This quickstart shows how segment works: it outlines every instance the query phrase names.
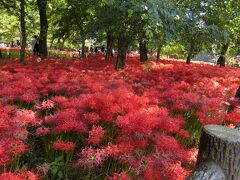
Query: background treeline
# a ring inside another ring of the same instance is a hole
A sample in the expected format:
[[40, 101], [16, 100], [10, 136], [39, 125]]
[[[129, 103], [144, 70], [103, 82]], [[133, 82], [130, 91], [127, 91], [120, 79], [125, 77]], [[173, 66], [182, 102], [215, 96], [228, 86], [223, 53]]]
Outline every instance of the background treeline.
[[[240, 6], [239, 0], [219, 1], [221, 0], [142, 0], [56, 0], [0, 0], [0, 41], [10, 42], [15, 38], [19, 38], [22, 46], [26, 40], [29, 44], [33, 35], [40, 35], [40, 49], [42, 56], [47, 56], [47, 48], [66, 49], [77, 49], [82, 48], [82, 55], [84, 58], [84, 47], [90, 39], [94, 39], [96, 43], [105, 43], [107, 49], [106, 58], [110, 57], [111, 48], [117, 48], [118, 52], [116, 67], [117, 69], [125, 66], [126, 55], [127, 51], [139, 49], [141, 62], [147, 61], [147, 52], [152, 51], [157, 52], [158, 61], [161, 53], [174, 54], [187, 59], [187, 64], [198, 53], [203, 50], [211, 51], [213, 44], [217, 45], [217, 54], [221, 54], [225, 55], [227, 52], [233, 55], [240, 54], [240, 42], [239, 38], [240, 30]], [[25, 34], [24, 25], [27, 28]]]

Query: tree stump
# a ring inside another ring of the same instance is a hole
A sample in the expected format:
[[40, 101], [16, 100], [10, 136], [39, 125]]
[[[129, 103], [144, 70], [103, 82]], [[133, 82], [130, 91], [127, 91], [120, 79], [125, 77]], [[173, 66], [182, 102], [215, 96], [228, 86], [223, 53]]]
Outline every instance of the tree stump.
[[188, 180], [240, 180], [240, 133], [238, 130], [229, 128], [224, 126], [214, 125], [206, 125], [203, 129], [200, 142], [199, 151], [196, 168], [188, 178]]

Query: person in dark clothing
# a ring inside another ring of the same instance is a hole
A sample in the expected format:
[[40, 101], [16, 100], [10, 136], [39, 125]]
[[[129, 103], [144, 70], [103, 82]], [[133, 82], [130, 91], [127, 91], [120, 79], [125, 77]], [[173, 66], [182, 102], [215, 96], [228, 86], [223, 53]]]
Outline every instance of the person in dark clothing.
[[14, 47], [14, 40], [12, 40], [10, 44], [10, 47]]
[[90, 48], [90, 52], [94, 52], [94, 50], [92, 46]]
[[40, 48], [38, 36], [35, 35], [33, 41], [32, 41], [33, 55], [39, 55], [40, 53]]
[[19, 40], [16, 41], [17, 47], [21, 47], [19, 46], [21, 45]]
[[105, 47], [103, 46], [102, 45], [101, 52], [105, 52]]
[[94, 50], [95, 52], [96, 54], [98, 52], [98, 48], [96, 46]]

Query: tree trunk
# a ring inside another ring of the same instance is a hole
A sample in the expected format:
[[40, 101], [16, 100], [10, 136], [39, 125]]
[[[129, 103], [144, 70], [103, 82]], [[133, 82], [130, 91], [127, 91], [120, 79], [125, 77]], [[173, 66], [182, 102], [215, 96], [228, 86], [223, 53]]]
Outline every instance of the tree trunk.
[[0, 51], [0, 59], [2, 59], [3, 58], [1, 48]]
[[188, 180], [225, 180], [226, 178], [224, 173], [221, 168], [217, 164], [212, 161], [208, 161], [210, 162], [205, 162], [200, 164], [195, 170], [187, 179]]
[[62, 41], [60, 49], [63, 50], [64, 50], [64, 46], [66, 38], [62, 38]]
[[226, 57], [225, 56], [227, 52], [229, 47], [229, 43], [227, 43], [222, 46], [221, 54], [217, 62], [217, 64], [220, 64], [220, 67], [224, 67], [225, 65]]
[[85, 38], [83, 38], [82, 41], [82, 49], [81, 47], [82, 51], [81, 56], [83, 58], [85, 58]]
[[128, 42], [126, 38], [127, 37], [119, 37], [118, 40], [118, 49], [117, 60], [115, 65], [115, 69], [118, 70], [120, 68], [124, 68], [126, 63], [127, 53], [128, 46]]
[[113, 40], [113, 36], [111, 32], [107, 32], [107, 46], [106, 55], [105, 59], [108, 60], [110, 59], [112, 52], [113, 45], [114, 41]]
[[52, 49], [55, 38], [52, 38], [51, 41], [50, 45], [50, 49]]
[[140, 62], [146, 62], [148, 59], [148, 54], [147, 43], [145, 39], [141, 39], [139, 45], [140, 50], [139, 48], [140, 52]]
[[26, 48], [26, 29], [25, 14], [25, 0], [21, 0], [21, 14], [20, 18], [21, 24], [21, 34], [22, 38], [21, 36], [22, 42], [21, 40], [21, 45], [20, 60], [22, 64], [25, 64]]
[[186, 63], [186, 64], [190, 64], [191, 62], [192, 57], [193, 59], [194, 45], [192, 44], [191, 43], [190, 47], [187, 58]]
[[47, 57], [48, 53], [47, 46], [47, 39], [48, 25], [47, 14], [46, 12], [47, 0], [37, 0], [38, 10], [39, 8], [40, 22], [40, 53], [42, 57]]
[[165, 42], [165, 36], [163, 33], [163, 37], [162, 35], [161, 40], [158, 46], [157, 53], [157, 58], [156, 56], [157, 59], [155, 60], [160, 61], [161, 55], [161, 51], [163, 46]]
[[161, 46], [160, 44], [157, 50], [157, 61], [160, 61], [161, 52], [163, 45], [162, 43]]
[[226, 59], [224, 55], [220, 55], [219, 59], [217, 60], [217, 64], [220, 64], [220, 67], [224, 67], [225, 65], [225, 63]]
[[222, 48], [221, 55], [226, 55], [227, 52], [230, 44], [228, 43], [227, 43], [223, 45]]
[[202, 180], [206, 179], [213, 180], [217, 179], [218, 180], [239, 180], [240, 178], [240, 167], [239, 169], [240, 158], [239, 154], [240, 150], [240, 132], [235, 129], [231, 129], [227, 127], [215, 125], [206, 125], [203, 129], [200, 142], [199, 151], [197, 162], [197, 167], [188, 178], [190, 180]]

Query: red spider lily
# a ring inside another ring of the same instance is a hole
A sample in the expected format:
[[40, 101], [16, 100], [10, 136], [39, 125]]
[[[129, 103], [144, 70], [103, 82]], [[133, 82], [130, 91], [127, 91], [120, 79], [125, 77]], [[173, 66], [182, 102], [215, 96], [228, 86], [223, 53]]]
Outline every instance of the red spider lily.
[[39, 136], [44, 136], [48, 134], [52, 134], [51, 133], [49, 128], [41, 127], [39, 127], [36, 131], [36, 135]]
[[90, 147], [91, 148], [86, 148], [82, 150], [79, 156], [80, 156], [76, 163], [75, 164], [76, 167], [81, 166], [85, 168], [92, 168], [98, 166], [100, 166], [105, 159], [106, 159], [107, 155], [104, 149], [93, 149]]
[[18, 173], [14, 173], [10, 172], [1, 174], [0, 177], [1, 180], [27, 180], [25, 179], [32, 180], [38, 180], [40, 179], [37, 175], [30, 171], [26, 171], [28, 172]]
[[75, 143], [71, 142], [66, 142], [59, 140], [53, 143], [53, 148], [56, 150], [67, 152], [69, 151], [73, 151], [75, 147]]
[[99, 144], [100, 142], [104, 136], [104, 131], [102, 127], [100, 126], [93, 126], [90, 132], [89, 131], [88, 143], [93, 143], [95, 145]]
[[[79, 158], [71, 163], [79, 167], [92, 168], [101, 166], [108, 157], [113, 158], [120, 163], [124, 163], [141, 178], [150, 179], [183, 179], [189, 174], [189, 169], [196, 160], [197, 149], [187, 149], [175, 138], [180, 136], [188, 139], [190, 135], [185, 128], [186, 123], [184, 114], [188, 112], [195, 113], [200, 124], [224, 124], [234, 127], [239, 122], [240, 114], [238, 107], [239, 102], [232, 99], [240, 83], [239, 69], [225, 67], [220, 69], [214, 66], [198, 64], [188, 66], [181, 62], [162, 60], [161, 63], [155, 62], [148, 62], [151, 67], [151, 72], [137, 60], [138, 56], [129, 56], [126, 69], [117, 72], [113, 70], [113, 62], [102, 60], [103, 54], [95, 58], [79, 59], [68, 61], [58, 61], [58, 57], [52, 57], [38, 62], [37, 58], [27, 57], [28, 65], [24, 66], [20, 65], [18, 59], [0, 67], [0, 162], [0, 166], [7, 165], [13, 161], [12, 157], [21, 155], [27, 151], [33, 151], [33, 147], [36, 142], [32, 142], [33, 139], [40, 139], [51, 143], [59, 136], [68, 139], [70, 135], [79, 135], [76, 145], [72, 142], [56, 141], [53, 146], [55, 149], [63, 151], [74, 150], [79, 153], [79, 157], [74, 154], [73, 159]], [[120, 168], [113, 177], [117, 179], [132, 178]], [[40, 117], [42, 110], [52, 109], [57, 106], [56, 111]], [[39, 168], [39, 172], [47, 174], [49, 167]], [[234, 108], [230, 113], [226, 112], [231, 104]], [[13, 173], [8, 175], [20, 177], [19, 173]], [[81, 141], [81, 147], [77, 146]]]
[[49, 100], [45, 101], [40, 104], [37, 104], [35, 107], [38, 109], [49, 109], [54, 108], [55, 105], [53, 101]]

